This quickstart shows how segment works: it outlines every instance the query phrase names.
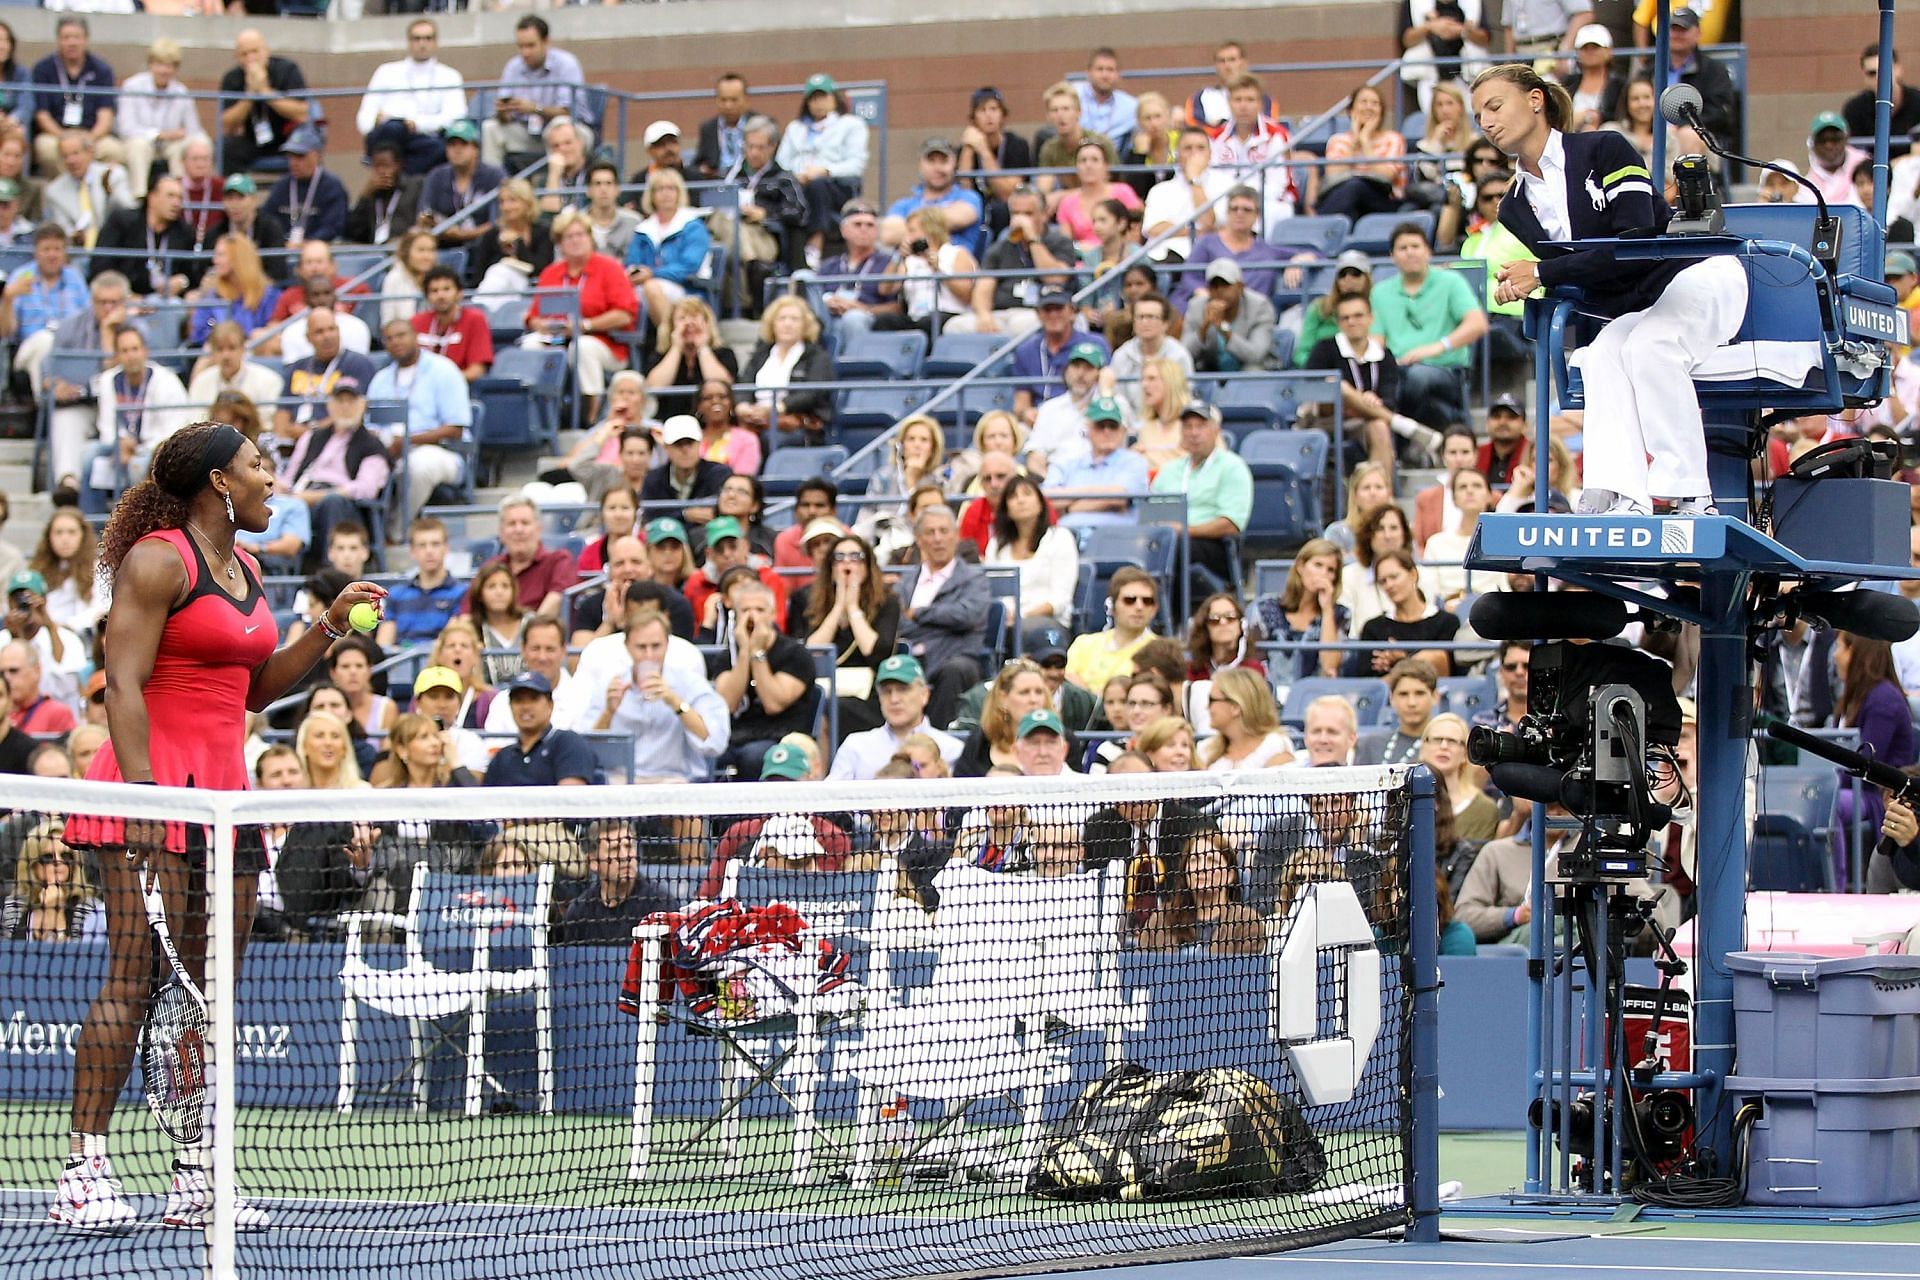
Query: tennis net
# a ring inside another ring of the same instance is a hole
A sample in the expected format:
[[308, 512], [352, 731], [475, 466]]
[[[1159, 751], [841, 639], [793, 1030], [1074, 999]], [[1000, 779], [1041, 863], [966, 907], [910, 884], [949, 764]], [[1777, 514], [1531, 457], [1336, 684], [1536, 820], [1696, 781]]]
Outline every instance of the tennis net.
[[[1288, 1248], [1419, 1224], [1431, 1214], [1433, 915], [1433, 868], [1424, 770], [1356, 769], [819, 784], [218, 794], [40, 781], [11, 783], [0, 851], [14, 876], [0, 948], [2, 1255], [23, 1274], [282, 1276], [511, 1276], [599, 1271], [658, 1278], [1001, 1275]], [[171, 821], [178, 866], [265, 863], [236, 990], [222, 982], [222, 884], [180, 875], [167, 920], [190, 971], [208, 948], [207, 1137], [184, 1148], [162, 1134], [144, 1101], [151, 1055], [128, 1053], [122, 1091], [111, 1046], [167, 971], [120, 854], [66, 843], [72, 814]], [[105, 1146], [120, 1208], [84, 1228], [60, 1223], [77, 1078], [87, 1118], [117, 1099]], [[238, 1207], [205, 1188], [237, 1186]]]

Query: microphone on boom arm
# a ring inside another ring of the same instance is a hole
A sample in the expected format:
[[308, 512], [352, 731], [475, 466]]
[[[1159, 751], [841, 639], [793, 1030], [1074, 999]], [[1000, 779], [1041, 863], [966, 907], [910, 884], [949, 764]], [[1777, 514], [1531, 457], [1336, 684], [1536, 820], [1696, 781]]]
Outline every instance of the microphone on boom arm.
[[1814, 256], [1830, 267], [1837, 258], [1840, 246], [1840, 229], [1838, 220], [1832, 216], [1824, 192], [1811, 180], [1789, 168], [1736, 153], [1723, 146], [1703, 124], [1700, 113], [1704, 104], [1700, 91], [1692, 85], [1676, 83], [1661, 93], [1658, 105], [1662, 119], [1672, 125], [1689, 127], [1699, 135], [1708, 149], [1720, 157], [1756, 167], [1789, 178], [1805, 188], [1812, 194], [1819, 211], [1811, 250]]

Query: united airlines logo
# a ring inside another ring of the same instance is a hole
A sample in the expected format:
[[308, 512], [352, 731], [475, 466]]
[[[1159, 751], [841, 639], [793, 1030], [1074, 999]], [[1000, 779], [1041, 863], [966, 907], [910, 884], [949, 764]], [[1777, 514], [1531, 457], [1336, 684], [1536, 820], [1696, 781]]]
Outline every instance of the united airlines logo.
[[1663, 520], [1661, 532], [1661, 549], [1663, 553], [1671, 555], [1693, 554], [1695, 548], [1694, 535], [1694, 526], [1692, 520]]
[[1560, 550], [1606, 549], [1651, 550], [1655, 545], [1654, 530], [1645, 525], [1626, 526], [1618, 524], [1600, 525], [1583, 523], [1577, 524], [1558, 521], [1540, 521], [1521, 525], [1516, 531], [1518, 545], [1523, 549]]

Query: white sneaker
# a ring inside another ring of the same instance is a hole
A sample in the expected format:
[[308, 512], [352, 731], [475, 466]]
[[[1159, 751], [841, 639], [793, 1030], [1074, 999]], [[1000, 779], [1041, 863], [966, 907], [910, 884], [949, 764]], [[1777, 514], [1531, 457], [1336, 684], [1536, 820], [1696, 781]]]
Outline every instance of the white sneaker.
[[1606, 489], [1588, 488], [1583, 490], [1578, 504], [1577, 515], [1623, 515], [1646, 516], [1653, 514], [1647, 506], [1637, 500]]
[[[212, 1196], [208, 1174], [204, 1168], [179, 1166], [174, 1167], [164, 1220], [170, 1226], [189, 1228], [203, 1228], [208, 1224]], [[269, 1225], [269, 1214], [236, 1196], [236, 1229], [240, 1231], [258, 1231]]]
[[129, 1228], [137, 1217], [136, 1211], [124, 1198], [120, 1181], [113, 1175], [108, 1157], [101, 1155], [87, 1158], [68, 1165], [60, 1176], [49, 1216], [52, 1221], [77, 1229], [111, 1231]]

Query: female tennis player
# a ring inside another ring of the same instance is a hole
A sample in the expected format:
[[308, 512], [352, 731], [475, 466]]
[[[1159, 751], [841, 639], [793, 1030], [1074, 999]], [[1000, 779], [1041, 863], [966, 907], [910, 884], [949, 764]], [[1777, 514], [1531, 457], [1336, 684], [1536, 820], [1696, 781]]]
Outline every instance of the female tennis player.
[[[318, 623], [276, 652], [276, 630], [254, 560], [234, 545], [236, 531], [264, 532], [275, 479], [255, 446], [231, 426], [203, 423], [184, 427], [161, 444], [146, 479], [120, 498], [100, 544], [101, 573], [110, 576], [112, 599], [105, 634], [109, 742], [92, 760], [87, 779], [232, 791], [248, 787], [243, 752], [246, 718], [290, 689], [348, 629], [352, 605], [385, 597], [380, 586], [356, 581], [342, 591]], [[106, 1145], [107, 1126], [129, 1071], [155, 974], [164, 970], [144, 912], [138, 872], [149, 865], [156, 874], [171, 931], [188, 972], [204, 990], [207, 931], [206, 832], [185, 824], [74, 814], [65, 829], [67, 843], [100, 850], [110, 950], [109, 973], [84, 1022], [77, 1048], [70, 1156], [50, 1215], [57, 1223], [84, 1229], [124, 1228], [135, 1216], [112, 1172]], [[211, 1200], [207, 1167], [213, 1125], [206, 1123], [199, 1142], [178, 1148], [165, 1222], [180, 1227], [204, 1226]], [[236, 848], [235, 937], [242, 948], [251, 926], [264, 850], [256, 835]], [[242, 1226], [264, 1226], [260, 1211], [243, 1207]]]
[[1551, 247], [1550, 242], [1664, 232], [1671, 213], [1638, 152], [1622, 133], [1565, 133], [1574, 112], [1563, 87], [1542, 79], [1528, 64], [1489, 67], [1473, 83], [1473, 111], [1488, 140], [1515, 160], [1518, 176], [1500, 206], [1499, 220], [1541, 260], [1510, 262], [1498, 272], [1496, 302], [1518, 302], [1539, 287], [1576, 286], [1585, 290], [1584, 310], [1612, 318], [1580, 352], [1586, 399], [1583, 514], [1653, 514], [1656, 496], [1681, 515], [1714, 515], [1702, 418], [1692, 374], [1712, 351], [1735, 337], [1745, 317], [1749, 288], [1744, 266], [1737, 257], [1628, 260], [1604, 248], [1577, 250]]

